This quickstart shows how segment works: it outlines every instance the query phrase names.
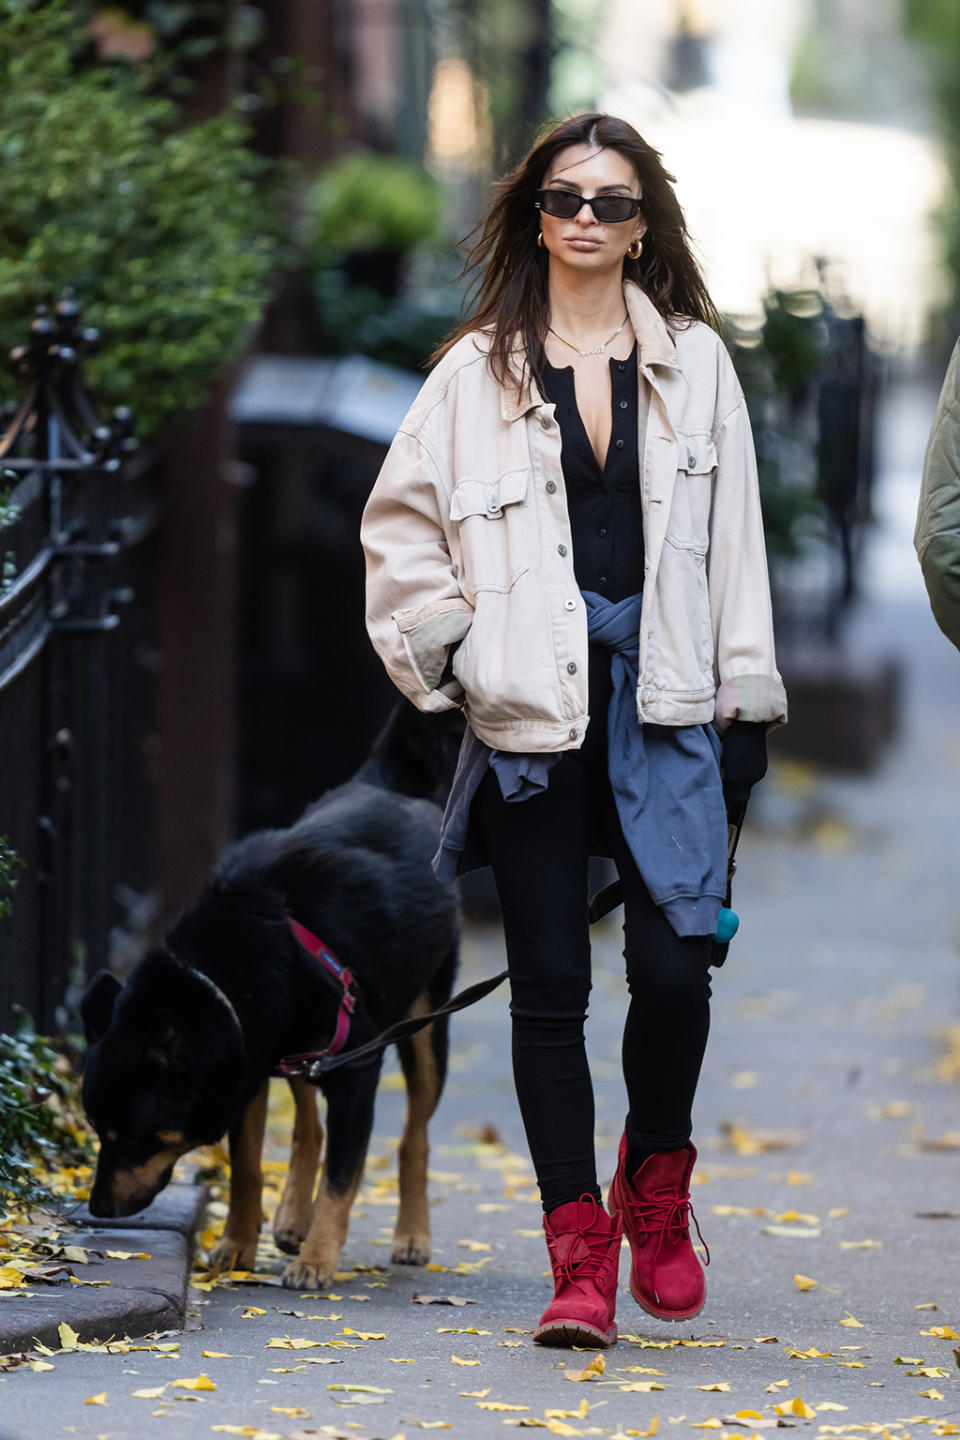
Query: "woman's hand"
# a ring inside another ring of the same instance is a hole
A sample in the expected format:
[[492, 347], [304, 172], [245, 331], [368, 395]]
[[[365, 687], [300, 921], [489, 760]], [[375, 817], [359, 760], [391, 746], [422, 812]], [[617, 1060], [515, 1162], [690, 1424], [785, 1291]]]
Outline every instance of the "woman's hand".
[[763, 778], [767, 770], [766, 723], [744, 721], [734, 719], [721, 736], [722, 753], [721, 766], [724, 797], [727, 803], [744, 804], [748, 799], [753, 785]]

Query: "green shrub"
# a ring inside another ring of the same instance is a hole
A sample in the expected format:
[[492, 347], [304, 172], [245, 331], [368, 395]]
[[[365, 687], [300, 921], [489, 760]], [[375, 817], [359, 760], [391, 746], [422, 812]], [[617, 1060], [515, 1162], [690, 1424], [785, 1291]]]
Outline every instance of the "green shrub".
[[390, 156], [373, 154], [355, 154], [346, 156], [328, 168], [308, 191], [305, 201], [307, 241], [315, 245], [321, 262], [330, 263], [351, 252], [386, 249], [405, 252], [436, 237], [438, 231], [441, 205], [438, 186], [423, 168]]
[[0, 1199], [4, 1204], [53, 1203], [57, 1192], [54, 1183], [56, 1172], [72, 1165], [89, 1165], [93, 1152], [92, 1140], [81, 1117], [73, 1066], [43, 1037], [37, 1035], [28, 1019], [24, 1018], [15, 1034], [0, 1034]]
[[186, 127], [174, 102], [148, 93], [146, 79], [121, 66], [76, 67], [73, 60], [85, 37], [64, 0], [51, 0], [36, 10], [19, 0], [0, 0], [0, 154], [4, 191], [0, 208], [0, 336], [8, 346], [22, 341], [37, 303], [51, 303], [65, 285], [74, 285], [87, 322], [102, 328], [103, 351], [89, 362], [89, 378], [105, 405], [132, 404], [144, 435], [200, 401], [223, 366], [238, 352], [263, 306], [274, 256], [280, 209], [263, 161], [249, 150], [247, 126], [232, 112]]

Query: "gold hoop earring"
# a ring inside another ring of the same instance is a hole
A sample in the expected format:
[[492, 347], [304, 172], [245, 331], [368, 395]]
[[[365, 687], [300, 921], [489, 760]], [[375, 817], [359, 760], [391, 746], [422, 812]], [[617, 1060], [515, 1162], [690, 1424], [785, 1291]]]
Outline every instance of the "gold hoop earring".
[[643, 247], [642, 240], [638, 237], [632, 241], [626, 253], [628, 257], [633, 260], [638, 260], [642, 253]]
[[542, 230], [538, 231], [537, 242], [537, 246], [542, 249], [545, 248], [544, 243]]

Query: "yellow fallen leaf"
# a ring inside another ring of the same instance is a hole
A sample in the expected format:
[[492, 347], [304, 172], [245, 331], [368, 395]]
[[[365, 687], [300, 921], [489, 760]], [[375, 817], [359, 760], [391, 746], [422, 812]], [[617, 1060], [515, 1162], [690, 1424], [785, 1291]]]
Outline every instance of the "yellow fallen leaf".
[[717, 1417], [712, 1417], [701, 1422], [692, 1423], [692, 1428], [723, 1429], [723, 1424]]
[[341, 1333], [345, 1335], [349, 1335], [365, 1341], [376, 1340], [383, 1340], [387, 1337], [385, 1333], [375, 1332], [361, 1332], [349, 1327], [344, 1327]]
[[731, 1388], [730, 1382], [716, 1382], [713, 1383], [696, 1386], [697, 1390], [713, 1392], [729, 1392]]
[[847, 1217], [850, 1212], [848, 1207], [835, 1207], [828, 1210], [828, 1217], [832, 1219], [843, 1218]]
[[203, 1350], [201, 1354], [203, 1358], [235, 1358], [231, 1355], [224, 1352], [218, 1352]]
[[682, 1339], [674, 1343], [686, 1348], [716, 1348], [726, 1346], [726, 1340], [692, 1340]]
[[488, 1252], [492, 1250], [492, 1246], [488, 1243], [469, 1239], [461, 1239], [457, 1242], [459, 1247], [468, 1249], [472, 1252]]
[[36, 1372], [40, 1372], [51, 1371], [55, 1369], [55, 1365], [43, 1360], [37, 1360], [30, 1363], [30, 1369]]
[[107, 1250], [105, 1253], [107, 1258], [119, 1260], [149, 1260], [152, 1258], [150, 1254], [145, 1252], [129, 1252], [118, 1250]]
[[272, 1413], [278, 1413], [293, 1418], [311, 1418], [311, 1413], [302, 1407], [295, 1406], [290, 1407], [270, 1406]]
[[949, 1326], [944, 1325], [942, 1326], [935, 1326], [928, 1330], [919, 1332], [923, 1335], [926, 1335], [941, 1339], [960, 1339], [960, 1336]]
[[846, 1411], [849, 1407], [837, 1402], [824, 1401], [817, 1404], [815, 1408], [818, 1412], [837, 1411]]
[[[656, 1391], [662, 1391], [665, 1387], [656, 1381], [633, 1381], [620, 1383], [617, 1388], [622, 1392], [643, 1393], [650, 1393]], [[569, 1376], [566, 1378], [573, 1378]]]
[[820, 1224], [820, 1218], [816, 1215], [789, 1209], [776, 1216], [776, 1220], [782, 1224], [793, 1223], [805, 1226], [815, 1226]]
[[252, 1318], [263, 1315], [267, 1313], [266, 1309], [254, 1306], [249, 1306], [241, 1313], [241, 1318]]
[[107, 1392], [101, 1392], [99, 1395], [87, 1397], [84, 1402], [85, 1405], [95, 1405], [102, 1406], [107, 1404]]
[[812, 1347], [806, 1351], [789, 1348], [786, 1348], [785, 1353], [790, 1358], [802, 1359], [811, 1358], [834, 1358], [832, 1352], [825, 1352], [819, 1351], [816, 1347]]
[[735, 1412], [734, 1418], [741, 1419], [752, 1419], [759, 1420], [764, 1418], [761, 1412], [750, 1409], [745, 1409]]
[[773, 1393], [789, 1385], [789, 1379], [784, 1379], [779, 1381], [773, 1382], [765, 1388], [765, 1393]]
[[412, 1358], [389, 1357], [389, 1363], [396, 1363], [409, 1364], [416, 1363], [416, 1360]]
[[838, 1366], [845, 1368], [867, 1368], [863, 1362], [838, 1361]]
[[[492, 1332], [474, 1327], [442, 1327], [437, 1330], [437, 1334], [468, 1334], [482, 1336], [489, 1336]], [[514, 1332], [506, 1331], [503, 1333], [533, 1333], [528, 1331], [520, 1332]]]
[[928, 1310], [935, 1311], [938, 1309], [938, 1305], [932, 1302], [920, 1303], [913, 1308], [918, 1311], [924, 1311]]
[[664, 1376], [666, 1373], [653, 1368], [638, 1366], [627, 1366], [625, 1367], [617, 1367], [628, 1373], [635, 1373], [660, 1376]]
[[440, 1420], [434, 1421], [423, 1421], [414, 1419], [412, 1423], [416, 1424], [419, 1428], [427, 1430], [434, 1429], [445, 1429], [452, 1428], [450, 1422]]
[[576, 1410], [561, 1408], [544, 1409], [544, 1418], [550, 1419], [586, 1418], [590, 1410], [589, 1402], [584, 1398]]
[[807, 1419], [815, 1418], [816, 1412], [799, 1396], [790, 1401], [774, 1407], [776, 1413], [782, 1416], [794, 1414]]
[[287, 1337], [273, 1337], [266, 1344], [265, 1348], [275, 1348], [297, 1350], [319, 1347], [324, 1342], [320, 1342], [305, 1338], [293, 1338]]
[[883, 1248], [882, 1243], [871, 1239], [866, 1239], [860, 1242], [840, 1241], [840, 1248], [845, 1250], [870, 1249], [876, 1249]]
[[851, 1312], [847, 1311], [846, 1318], [841, 1319], [838, 1323], [842, 1326], [853, 1328], [864, 1328], [863, 1324], [853, 1316]]
[[605, 1372], [605, 1362], [602, 1355], [596, 1354], [583, 1369], [578, 1370], [564, 1369], [564, 1378], [568, 1380], [578, 1382], [595, 1380]]
[[530, 1407], [525, 1405], [512, 1404], [500, 1401], [490, 1401], [484, 1400], [477, 1402], [477, 1408], [486, 1411], [508, 1411], [513, 1412], [528, 1411]]
[[331, 1391], [351, 1393], [385, 1395], [394, 1393], [393, 1389], [371, 1385], [343, 1383], [330, 1383], [326, 1388]]
[[799, 1274], [795, 1274], [793, 1279], [799, 1290], [802, 1292], [808, 1291], [817, 1286], [817, 1281]]
[[0, 1289], [9, 1289], [24, 1288], [28, 1283], [19, 1269], [11, 1265], [0, 1267]]
[[931, 1378], [947, 1378], [950, 1372], [942, 1367], [934, 1366], [925, 1366], [916, 1370], [907, 1372], [909, 1376]]
[[[251, 1425], [234, 1425], [223, 1424], [210, 1426], [212, 1431], [242, 1437], [246, 1440], [283, 1440], [282, 1436], [277, 1432], [266, 1431]], [[153, 1412], [157, 1413], [170, 1413], [168, 1412]]]
[[158, 1387], [141, 1389], [132, 1393], [132, 1398], [140, 1398], [153, 1400], [161, 1398], [166, 1387], [162, 1385]]
[[451, 1362], [457, 1365], [464, 1366], [475, 1366], [481, 1363], [478, 1359], [466, 1359], [453, 1354], [451, 1354]]
[[172, 1387], [184, 1389], [190, 1391], [216, 1391], [217, 1385], [208, 1377], [202, 1374], [198, 1377], [177, 1379], [170, 1382]]
[[923, 1364], [923, 1359], [914, 1357], [904, 1357], [899, 1355], [894, 1357], [893, 1364], [908, 1365], [916, 1365], [918, 1366]]
[[917, 1393], [924, 1398], [931, 1398], [937, 1400], [942, 1400], [946, 1397], [942, 1393], [932, 1387], [931, 1389]]
[[482, 1399], [489, 1395], [491, 1387], [484, 1388], [486, 1389], [470, 1392], [458, 1392], [459, 1395], [464, 1398], [471, 1398]]

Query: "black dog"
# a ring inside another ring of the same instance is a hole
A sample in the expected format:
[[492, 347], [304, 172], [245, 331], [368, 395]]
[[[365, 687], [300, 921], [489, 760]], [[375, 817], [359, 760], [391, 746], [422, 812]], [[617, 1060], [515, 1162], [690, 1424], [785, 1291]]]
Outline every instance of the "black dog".
[[[89, 1046], [83, 1084], [84, 1105], [101, 1143], [90, 1208], [95, 1216], [125, 1216], [139, 1211], [166, 1185], [178, 1156], [229, 1131], [232, 1178], [226, 1229], [213, 1257], [215, 1265], [253, 1269], [261, 1217], [261, 1160], [269, 1079], [282, 1057], [327, 1046], [350, 1023], [344, 1051], [360, 1045], [403, 1017], [428, 1013], [449, 998], [457, 966], [459, 919], [455, 886], [438, 883], [429, 864], [439, 839], [440, 808], [451, 778], [458, 739], [442, 717], [423, 716], [405, 703], [394, 712], [365, 763], [350, 781], [326, 794], [289, 829], [256, 832], [223, 853], [210, 885], [134, 969], [125, 987], [103, 970], [92, 980], [81, 1005]], [[311, 1084], [291, 1080], [296, 1110], [290, 1170], [274, 1224], [275, 1242], [292, 1255], [283, 1283], [295, 1288], [325, 1288], [332, 1280], [368, 1149], [380, 1057], [339, 1068], [320, 1082], [327, 1101], [327, 1149], [316, 1202], [313, 1193], [323, 1136]], [[446, 1070], [447, 1033], [445, 1016], [398, 1044], [407, 1091], [407, 1117], [399, 1152], [399, 1207], [392, 1253], [395, 1262], [421, 1264], [430, 1258], [430, 1238], [426, 1188], [427, 1123], [441, 1095]], [[352, 1015], [336, 970], [337, 961], [349, 970], [355, 995]], [[310, 954], [321, 943], [333, 966]]]

